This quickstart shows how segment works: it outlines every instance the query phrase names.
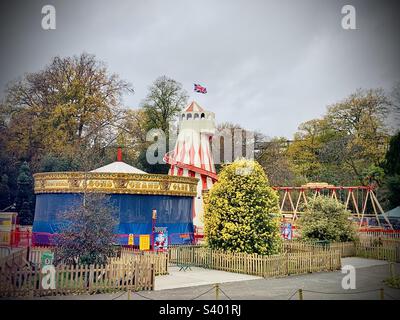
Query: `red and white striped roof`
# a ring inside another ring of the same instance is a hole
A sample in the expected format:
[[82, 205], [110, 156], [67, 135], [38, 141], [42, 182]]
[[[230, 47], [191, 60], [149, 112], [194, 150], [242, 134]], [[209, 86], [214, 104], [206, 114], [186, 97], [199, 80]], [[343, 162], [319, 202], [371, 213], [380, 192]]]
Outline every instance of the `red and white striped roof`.
[[205, 110], [194, 101], [192, 101], [185, 110], [184, 112], [204, 112]]

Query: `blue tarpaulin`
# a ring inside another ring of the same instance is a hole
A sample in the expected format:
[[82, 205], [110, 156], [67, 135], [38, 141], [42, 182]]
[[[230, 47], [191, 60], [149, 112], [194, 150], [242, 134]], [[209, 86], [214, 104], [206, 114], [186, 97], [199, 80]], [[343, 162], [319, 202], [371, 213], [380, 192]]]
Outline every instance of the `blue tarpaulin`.
[[[138, 236], [141, 234], [151, 234], [152, 230], [152, 209], [157, 209], [156, 227], [168, 227], [169, 243], [176, 244], [193, 242], [192, 200], [193, 202], [193, 197], [160, 195], [142, 195], [120, 194], [112, 194], [109, 198], [111, 203], [115, 209], [115, 216], [118, 222], [116, 233], [119, 243], [123, 245], [128, 244], [128, 234], [135, 234], [135, 245], [138, 245]], [[81, 202], [83, 198], [82, 194], [68, 193], [56, 193], [52, 194], [37, 194], [33, 230], [35, 237], [35, 242], [41, 244], [49, 244], [51, 235], [59, 232], [61, 225], [66, 222], [63, 219], [63, 212], [73, 207]]]

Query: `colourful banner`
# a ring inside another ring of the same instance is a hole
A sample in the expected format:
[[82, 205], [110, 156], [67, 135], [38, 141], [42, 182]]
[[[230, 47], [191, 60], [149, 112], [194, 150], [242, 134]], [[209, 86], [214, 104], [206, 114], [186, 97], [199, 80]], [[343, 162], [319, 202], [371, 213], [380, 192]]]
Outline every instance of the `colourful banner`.
[[281, 226], [281, 233], [283, 238], [289, 240], [291, 240], [293, 236], [292, 231], [292, 224], [290, 223], [283, 223]]
[[166, 227], [155, 227], [154, 230], [154, 249], [158, 251], [163, 251], [168, 249], [168, 232]]

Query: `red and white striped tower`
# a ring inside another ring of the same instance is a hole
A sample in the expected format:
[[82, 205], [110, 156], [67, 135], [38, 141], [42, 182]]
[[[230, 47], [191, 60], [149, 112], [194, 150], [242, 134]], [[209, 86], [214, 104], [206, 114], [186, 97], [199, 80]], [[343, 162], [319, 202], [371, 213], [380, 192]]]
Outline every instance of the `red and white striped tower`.
[[213, 112], [206, 111], [193, 101], [189, 105], [180, 116], [179, 123], [179, 131], [174, 150], [165, 155], [164, 161], [170, 165], [169, 175], [195, 177], [199, 179], [197, 190], [197, 196], [194, 203], [193, 222], [197, 236], [201, 237], [203, 233], [204, 220], [203, 219], [203, 197], [202, 192], [210, 189], [217, 178], [211, 147], [211, 142], [212, 138], [215, 133], [215, 116]]

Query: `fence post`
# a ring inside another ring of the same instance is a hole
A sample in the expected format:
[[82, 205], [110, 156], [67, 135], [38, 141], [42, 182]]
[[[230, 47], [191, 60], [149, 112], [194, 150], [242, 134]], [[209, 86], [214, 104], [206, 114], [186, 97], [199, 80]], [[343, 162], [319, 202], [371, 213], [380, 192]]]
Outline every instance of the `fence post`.
[[215, 286], [216, 300], [219, 300], [219, 285], [220, 284], [216, 283]]
[[154, 264], [151, 264], [151, 281], [152, 283], [151, 290], [155, 290], [155, 273]]
[[289, 275], [289, 253], [285, 253], [284, 260], [285, 258], [286, 270], [286, 275]]
[[301, 289], [298, 290], [299, 296], [299, 300], [303, 300], [303, 290]]
[[165, 274], [169, 274], [168, 265], [169, 267], [170, 257], [170, 252], [168, 251], [166, 252], [165, 267]]
[[380, 291], [380, 300], [384, 300], [384, 288], [381, 288]]
[[393, 278], [395, 276], [394, 269], [394, 264], [393, 262], [389, 262], [389, 269], [391, 278]]
[[88, 283], [89, 281], [88, 285], [89, 293], [91, 290], [93, 285], [94, 279], [94, 266], [92, 263], [89, 268], [89, 276]]

